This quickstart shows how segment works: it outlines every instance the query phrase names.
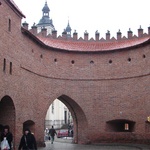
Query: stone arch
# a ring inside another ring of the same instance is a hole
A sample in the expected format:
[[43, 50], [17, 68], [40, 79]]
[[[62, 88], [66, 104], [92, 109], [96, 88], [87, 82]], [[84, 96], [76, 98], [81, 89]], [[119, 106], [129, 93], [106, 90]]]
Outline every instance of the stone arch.
[[61, 102], [65, 104], [71, 113], [73, 119], [74, 129], [74, 143], [84, 143], [84, 144], [88, 142], [89, 142], [88, 137], [87, 128], [88, 130], [88, 124], [87, 119], [83, 110], [79, 105], [80, 104], [76, 104], [78, 103], [76, 102], [71, 98], [66, 95], [62, 95], [57, 98], [61, 101]]

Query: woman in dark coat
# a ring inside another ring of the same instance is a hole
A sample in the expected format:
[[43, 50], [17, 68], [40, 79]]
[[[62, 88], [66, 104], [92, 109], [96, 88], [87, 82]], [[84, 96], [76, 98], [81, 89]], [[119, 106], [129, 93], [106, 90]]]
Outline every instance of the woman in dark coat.
[[1, 141], [3, 141], [6, 136], [6, 138], [7, 139], [10, 149], [8, 150], [12, 150], [12, 145], [13, 135], [12, 134], [9, 130], [9, 126], [7, 125], [5, 126], [4, 126], [3, 130], [4, 128], [4, 130], [1, 135], [0, 138], [1, 136]]
[[36, 141], [34, 136], [30, 131], [29, 129], [25, 129], [24, 132], [23, 136], [21, 138], [18, 150], [22, 150], [20, 149], [25, 150], [37, 150], [37, 146]]

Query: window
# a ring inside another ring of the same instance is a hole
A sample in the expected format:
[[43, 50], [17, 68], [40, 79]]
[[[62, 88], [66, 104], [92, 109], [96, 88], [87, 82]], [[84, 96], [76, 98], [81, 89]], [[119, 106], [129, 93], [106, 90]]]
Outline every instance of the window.
[[3, 66], [3, 70], [5, 73], [6, 67], [6, 59], [4, 57]]
[[10, 74], [12, 74], [12, 62], [10, 62]]
[[52, 111], [51, 111], [53, 115], [54, 113], [54, 103], [52, 103]]
[[125, 123], [124, 130], [128, 131], [129, 129], [129, 124], [127, 123]]
[[8, 27], [8, 31], [11, 31], [11, 19], [9, 19]]

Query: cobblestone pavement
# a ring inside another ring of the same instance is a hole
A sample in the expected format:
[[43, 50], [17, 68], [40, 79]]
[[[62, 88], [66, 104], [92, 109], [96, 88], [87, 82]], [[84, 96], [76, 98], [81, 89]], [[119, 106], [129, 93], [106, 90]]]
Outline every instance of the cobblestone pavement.
[[73, 140], [69, 139], [56, 139], [54, 143], [52, 145], [50, 141], [47, 141], [46, 143], [46, 147], [42, 148], [38, 148], [38, 150], [150, 150], [150, 146], [146, 145], [130, 144], [102, 144], [88, 145], [72, 144], [71, 141]]

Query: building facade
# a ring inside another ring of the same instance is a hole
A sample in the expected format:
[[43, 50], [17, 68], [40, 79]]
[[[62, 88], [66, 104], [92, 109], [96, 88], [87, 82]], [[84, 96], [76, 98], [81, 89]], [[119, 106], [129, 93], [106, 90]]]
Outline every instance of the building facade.
[[68, 39], [66, 33], [61, 36], [57, 37], [57, 31], [53, 31], [51, 35], [47, 36], [47, 30], [42, 30], [41, 34], [37, 34], [37, 28], [28, 29], [28, 24], [21, 25], [21, 20], [24, 16], [14, 3], [14, 1], [0, 0], [0, 31], [1, 35], [0, 40], [0, 65], [1, 69], [0, 74], [0, 126], [8, 124], [14, 136], [14, 145], [16, 150], [24, 127], [29, 127], [34, 134], [36, 138], [38, 145], [44, 145], [44, 136], [45, 118], [49, 107], [56, 98], [65, 104], [71, 113], [73, 119], [74, 129], [74, 143], [81, 143], [83, 144], [105, 142], [122, 142], [145, 143], [149, 144], [150, 138], [150, 124], [149, 120], [150, 112], [150, 66], [150, 27], [148, 27], [148, 32], [144, 33], [142, 28], [138, 28], [138, 36], [134, 36], [131, 30], [127, 31], [129, 37], [122, 37], [121, 32], [117, 32], [117, 38], [110, 38], [110, 32], [106, 33], [106, 38], [100, 38], [99, 33], [95, 32], [95, 39], [88, 39], [88, 32], [84, 32], [84, 38], [78, 38], [78, 33], [74, 32], [72, 37]]
[[47, 111], [47, 113], [45, 119], [45, 130], [46, 128], [50, 129], [52, 125], [53, 127], [54, 125], [55, 129], [66, 128], [68, 127], [68, 125], [73, 123], [71, 114], [66, 106], [67, 105], [63, 105], [65, 104], [61, 102], [61, 101], [57, 99], [55, 100], [54, 100], [52, 104], [49, 107]]

